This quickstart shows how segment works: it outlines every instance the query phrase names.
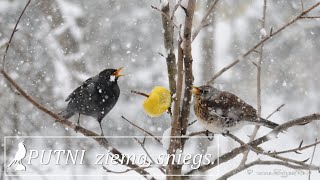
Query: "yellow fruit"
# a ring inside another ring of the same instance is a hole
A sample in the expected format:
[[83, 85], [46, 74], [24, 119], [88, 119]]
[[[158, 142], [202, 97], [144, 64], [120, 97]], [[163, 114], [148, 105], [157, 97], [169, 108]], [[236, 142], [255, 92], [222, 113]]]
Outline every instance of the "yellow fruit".
[[171, 101], [171, 95], [169, 91], [165, 88], [160, 86], [156, 86], [152, 91], [148, 98], [144, 101], [143, 106], [144, 109], [146, 113], [147, 114], [151, 117], [157, 117], [161, 115], [165, 112], [166, 112], [169, 107], [170, 107]]

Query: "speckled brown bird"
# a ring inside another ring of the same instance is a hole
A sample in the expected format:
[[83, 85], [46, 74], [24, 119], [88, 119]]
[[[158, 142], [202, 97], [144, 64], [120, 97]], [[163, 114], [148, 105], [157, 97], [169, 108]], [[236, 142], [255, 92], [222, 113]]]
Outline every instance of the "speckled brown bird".
[[256, 109], [251, 106], [235, 95], [229, 92], [219, 90], [213, 87], [208, 85], [197, 87], [193, 87], [192, 91], [194, 98], [194, 109], [195, 113], [199, 120], [204, 126], [207, 130], [213, 133], [225, 133], [232, 132], [241, 128], [246, 125], [257, 125], [264, 126], [269, 128], [274, 129], [278, 124], [262, 118], [258, 117]]

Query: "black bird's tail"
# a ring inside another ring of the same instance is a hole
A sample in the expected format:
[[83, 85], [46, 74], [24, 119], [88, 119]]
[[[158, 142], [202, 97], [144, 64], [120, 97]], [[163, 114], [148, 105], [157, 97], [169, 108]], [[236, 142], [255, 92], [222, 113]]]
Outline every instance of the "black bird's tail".
[[64, 118], [64, 119], [68, 119], [72, 117], [75, 113], [70, 111], [70, 109], [69, 111], [67, 107], [66, 109], [62, 111], [59, 113], [57, 114], [60, 116]]

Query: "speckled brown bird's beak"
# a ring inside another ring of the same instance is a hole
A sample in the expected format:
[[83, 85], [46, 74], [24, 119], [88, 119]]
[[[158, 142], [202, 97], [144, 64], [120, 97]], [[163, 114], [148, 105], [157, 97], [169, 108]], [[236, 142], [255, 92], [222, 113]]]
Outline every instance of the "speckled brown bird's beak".
[[117, 77], [124, 76], [123, 74], [119, 74], [120, 72], [123, 68], [124, 67], [122, 67], [118, 69], [112, 74]]
[[192, 86], [192, 90], [191, 90], [193, 94], [199, 95], [200, 93], [200, 89], [198, 87], [194, 86]]

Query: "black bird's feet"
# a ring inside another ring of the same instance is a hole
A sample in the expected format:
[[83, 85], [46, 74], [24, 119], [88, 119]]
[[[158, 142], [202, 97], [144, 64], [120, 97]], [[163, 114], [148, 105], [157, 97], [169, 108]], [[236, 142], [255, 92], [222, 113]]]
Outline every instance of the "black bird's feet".
[[208, 140], [212, 141], [214, 138], [214, 133], [210, 132], [211, 131], [206, 130], [206, 133], [205, 133], [208, 138]]
[[101, 132], [101, 135], [99, 136], [104, 136], [103, 129], [102, 128], [101, 121], [99, 121], [100, 128]]
[[76, 134], [77, 133], [79, 129], [80, 125], [80, 112], [79, 114], [78, 119], [75, 129]]
[[75, 131], [77, 134], [80, 128], [80, 124], [76, 124]]
[[227, 131], [221, 134], [224, 136], [225, 136], [229, 135], [229, 131]]

